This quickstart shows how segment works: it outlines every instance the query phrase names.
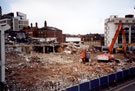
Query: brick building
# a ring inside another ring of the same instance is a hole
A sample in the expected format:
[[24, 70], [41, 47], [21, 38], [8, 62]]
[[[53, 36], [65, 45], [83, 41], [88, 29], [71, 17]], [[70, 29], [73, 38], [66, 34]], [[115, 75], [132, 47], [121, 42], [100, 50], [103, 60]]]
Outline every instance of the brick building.
[[[104, 38], [103, 34], [87, 34], [85, 35], [81, 35], [81, 41], [87, 42], [98, 42], [102, 45], [104, 45]], [[94, 43], [94, 44], [95, 44], [96, 43]]]
[[45, 20], [44, 27], [40, 28], [38, 28], [38, 24], [37, 22], [35, 27], [34, 28], [31, 23], [31, 26], [32, 27], [29, 27], [22, 30], [25, 31], [27, 36], [30, 37], [35, 37], [40, 38], [51, 39], [49, 40], [53, 39], [57, 41], [56, 42], [60, 43], [65, 42], [65, 38], [63, 34], [62, 35], [62, 30], [59, 29], [54, 27], [47, 26], [47, 22]]
[[81, 40], [85, 42], [92, 41], [102, 40], [103, 38], [103, 36], [99, 34], [85, 34], [87, 35], [82, 35], [81, 38]]

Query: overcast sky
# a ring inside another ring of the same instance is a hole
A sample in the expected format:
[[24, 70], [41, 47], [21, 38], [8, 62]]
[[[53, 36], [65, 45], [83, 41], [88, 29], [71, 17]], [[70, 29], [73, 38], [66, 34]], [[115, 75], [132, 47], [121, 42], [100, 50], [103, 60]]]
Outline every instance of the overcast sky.
[[36, 21], [37, 22], [38, 22], [39, 27], [43, 27], [45, 19], [47, 22], [48, 26], [51, 26], [56, 27], [64, 31], [62, 32], [64, 33], [75, 34], [79, 34], [98, 33], [104, 33], [104, 20], [112, 15], [118, 15], [124, 17], [125, 14], [135, 14], [135, 8], [134, 10], [135, 4], [135, 0], [0, 0], [0, 4], [2, 7], [3, 13], [16, 12], [18, 11], [27, 14], [27, 18], [29, 19], [29, 23], [33, 23], [34, 26]]

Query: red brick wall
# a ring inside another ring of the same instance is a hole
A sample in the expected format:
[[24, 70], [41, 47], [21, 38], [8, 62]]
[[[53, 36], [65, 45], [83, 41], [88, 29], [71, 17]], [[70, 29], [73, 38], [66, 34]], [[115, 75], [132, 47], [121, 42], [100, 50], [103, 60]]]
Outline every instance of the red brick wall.
[[65, 42], [65, 36], [63, 35], [61, 30], [49, 30], [34, 28], [31, 28], [23, 30], [27, 33], [25, 34], [30, 37], [30, 36], [33, 37], [46, 38], [51, 38], [56, 37], [56, 38], [59, 43], [64, 42]]
[[23, 30], [26, 34], [26, 36], [31, 37], [33, 37], [33, 33], [34, 29], [32, 28], [27, 28]]
[[62, 41], [62, 31], [56, 30], [46, 30], [46, 36], [47, 38], [56, 37], [57, 40], [60, 44]]

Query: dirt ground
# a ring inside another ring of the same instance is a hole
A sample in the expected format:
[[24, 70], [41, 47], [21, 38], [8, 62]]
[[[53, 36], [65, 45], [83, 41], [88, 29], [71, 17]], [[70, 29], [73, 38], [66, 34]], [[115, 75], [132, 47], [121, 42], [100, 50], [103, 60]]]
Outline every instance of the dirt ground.
[[133, 66], [135, 67], [135, 61], [127, 61], [123, 56], [123, 54], [114, 54], [115, 58], [119, 59], [119, 62], [113, 61], [115, 62], [97, 62], [96, 57], [99, 54], [101, 54], [101, 52], [91, 52], [91, 61], [87, 63], [84, 64], [79, 62], [80, 58], [80, 53], [76, 53], [70, 54], [62, 52], [60, 53], [49, 53], [51, 54], [36, 53], [26, 54], [13, 52], [9, 52], [7, 53], [6, 54], [6, 81], [11, 83], [15, 83], [16, 85], [15, 87], [17, 91], [55, 91], [69, 87], [81, 83], [94, 79], [119, 71], [129, 68]]

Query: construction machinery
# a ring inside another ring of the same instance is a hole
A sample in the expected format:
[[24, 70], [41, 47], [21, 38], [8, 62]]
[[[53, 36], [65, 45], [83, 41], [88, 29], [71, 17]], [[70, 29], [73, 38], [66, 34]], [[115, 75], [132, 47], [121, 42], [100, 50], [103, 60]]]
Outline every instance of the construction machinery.
[[127, 47], [128, 45], [129, 52], [131, 52], [135, 53], [135, 44], [128, 44]]
[[97, 60], [104, 60], [105, 61], [110, 60], [114, 60], [115, 59], [112, 53], [113, 53], [113, 51], [114, 45], [118, 37], [120, 30], [121, 30], [123, 37], [123, 45], [124, 49], [123, 47], [124, 53], [125, 58], [126, 56], [126, 42], [125, 33], [122, 22], [121, 24], [119, 24], [115, 34], [112, 40], [111, 44], [109, 48], [108, 53], [98, 55], [97, 58]]
[[85, 62], [89, 62], [91, 60], [90, 57], [90, 52], [88, 52], [88, 49], [86, 52], [86, 47], [84, 47], [83, 50], [82, 54], [80, 56], [81, 60], [80, 58], [80, 62], [85, 63]]
[[[126, 47], [128, 51], [127, 52], [131, 53], [135, 52], [135, 44], [126, 44]], [[119, 45], [116, 49], [116, 53], [124, 52], [124, 49], [122, 45]]]
[[122, 45], [118, 46], [116, 49], [116, 53], [124, 52], [124, 49]]

